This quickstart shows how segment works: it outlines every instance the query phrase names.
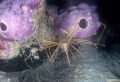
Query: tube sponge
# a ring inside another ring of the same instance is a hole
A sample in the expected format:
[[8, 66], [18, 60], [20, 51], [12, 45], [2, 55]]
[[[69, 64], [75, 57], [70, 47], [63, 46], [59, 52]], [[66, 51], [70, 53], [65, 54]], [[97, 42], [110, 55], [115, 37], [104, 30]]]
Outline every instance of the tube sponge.
[[4, 0], [0, 6], [0, 50], [6, 51], [5, 52], [6, 56], [9, 56], [10, 49], [10, 45], [7, 43], [10, 41], [21, 40], [32, 34], [34, 32], [36, 28], [32, 26], [31, 22], [32, 22], [33, 17], [34, 9], [41, 7], [40, 2], [42, 0], [5, 0], [5, 2]]
[[70, 8], [58, 15], [50, 10], [49, 9], [48, 13], [53, 19], [53, 27], [51, 33], [54, 35], [58, 33], [60, 31], [64, 31], [68, 33], [71, 32], [78, 24], [78, 27], [73, 37], [74, 38], [83, 38], [89, 36], [90, 38], [90, 35], [95, 33], [95, 32], [101, 25], [100, 21], [99, 23], [99, 18], [97, 14], [96, 15], [95, 11], [97, 7], [95, 6], [90, 6], [84, 3], [79, 4], [81, 5], [75, 6], [74, 6]]
[[33, 14], [34, 10], [33, 12], [35, 5], [38, 9], [40, 1], [41, 0], [6, 0], [1, 4], [0, 11], [0, 38], [4, 39], [5, 40], [21, 40], [30, 35], [35, 31], [35, 27], [32, 26], [31, 21], [32, 23]]

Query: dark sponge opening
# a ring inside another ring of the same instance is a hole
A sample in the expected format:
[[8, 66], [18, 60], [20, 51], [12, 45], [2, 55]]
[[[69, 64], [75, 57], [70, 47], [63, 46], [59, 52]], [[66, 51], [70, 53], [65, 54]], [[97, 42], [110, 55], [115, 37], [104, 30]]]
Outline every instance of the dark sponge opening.
[[7, 26], [3, 23], [1, 21], [0, 26], [0, 28], [4, 31], [8, 30], [7, 29]]
[[88, 25], [88, 21], [85, 19], [81, 19], [79, 22], [79, 27], [83, 29], [85, 29]]

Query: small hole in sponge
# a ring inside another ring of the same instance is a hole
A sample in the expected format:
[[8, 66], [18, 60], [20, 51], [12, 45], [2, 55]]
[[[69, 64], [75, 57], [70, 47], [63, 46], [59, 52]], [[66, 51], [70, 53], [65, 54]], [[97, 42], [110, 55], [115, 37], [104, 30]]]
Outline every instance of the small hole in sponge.
[[7, 26], [3, 23], [1, 21], [0, 26], [0, 28], [4, 31], [8, 30], [7, 29]]

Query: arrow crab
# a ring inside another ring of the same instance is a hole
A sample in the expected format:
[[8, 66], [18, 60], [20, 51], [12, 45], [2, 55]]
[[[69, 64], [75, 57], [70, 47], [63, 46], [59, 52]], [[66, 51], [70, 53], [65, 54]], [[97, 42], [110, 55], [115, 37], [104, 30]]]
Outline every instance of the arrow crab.
[[[71, 50], [73, 49], [79, 53], [83, 58], [87, 57], [87, 56], [98, 48], [97, 46], [99, 45], [104, 46], [106, 45], [100, 44], [99, 43], [99, 42], [103, 34], [106, 27], [107, 26], [103, 24], [104, 27], [103, 30], [96, 43], [94, 43], [88, 39], [84, 39], [92, 35], [96, 35], [96, 32], [88, 36], [81, 38], [76, 39], [74, 38], [73, 37], [77, 29], [78, 29], [79, 23], [78, 23], [73, 30], [66, 35], [67, 36], [61, 37], [56, 37], [55, 40], [46, 40], [43, 32], [42, 35], [43, 41], [41, 44], [36, 36], [36, 39], [37, 41], [40, 47], [41, 48], [27, 47], [23, 46], [21, 47], [28, 48], [32, 49], [32, 53], [33, 52], [32, 54], [31, 54], [24, 60], [27, 65], [31, 68], [32, 67], [28, 65], [27, 60], [30, 56], [32, 56], [34, 52], [40, 51], [41, 51], [45, 50], [47, 57], [49, 61], [54, 62], [55, 59], [60, 50], [60, 49], [64, 52], [65, 52], [68, 62], [69, 66], [70, 64], [70, 60], [68, 54], [69, 56], [68, 52], [70, 52], [72, 55], [75, 61], [77, 60], [77, 57], [75, 56], [73, 51]], [[82, 44], [91, 45], [95, 46], [95, 49], [90, 51], [90, 52], [85, 55], [80, 52], [81, 51], [77, 49], [74, 45], [74, 44], [77, 45]], [[54, 47], [57, 46], [53, 53], [51, 53], [50, 48]]]
[[[88, 6], [88, 5], [83, 3], [76, 7], [71, 7], [68, 12], [65, 12], [59, 15], [59, 16], [53, 12], [52, 11], [48, 11], [49, 15], [53, 18], [53, 22], [54, 24], [52, 29], [51, 34], [55, 36], [56, 35], [55, 39], [49, 40], [45, 38], [44, 32], [42, 32], [42, 37], [43, 41], [41, 43], [38, 38], [37, 36], [36, 39], [36, 40], [39, 45], [39, 48], [31, 47], [22, 46], [22, 47], [32, 49], [32, 51], [34, 53], [31, 54], [25, 59], [25, 63], [31, 68], [32, 67], [28, 65], [27, 60], [30, 56], [32, 56], [35, 52], [39, 51], [43, 51], [44, 50], [46, 54], [49, 61], [54, 62], [54, 61], [56, 57], [60, 51], [61, 49], [64, 53], [65, 52], [68, 62], [69, 66], [70, 65], [70, 61], [68, 52], [70, 52], [76, 62], [77, 58], [75, 55], [73, 50], [74, 50], [78, 53], [84, 58], [90, 54], [92, 52], [96, 50], [98, 45], [104, 46], [106, 45], [100, 44], [99, 43], [99, 42], [103, 34], [106, 27], [106, 25], [99, 22], [98, 20], [98, 16], [95, 12], [96, 7], [94, 6]], [[91, 50], [90, 52], [85, 55], [78, 49], [73, 45], [77, 45], [81, 44], [91, 45], [95, 46], [95, 49]], [[101, 25], [105, 26], [104, 27], [103, 30], [100, 35], [96, 42], [92, 42], [90, 39], [90, 37], [97, 34], [97, 32], [96, 32]], [[56, 47], [52, 53], [51, 52], [51, 48], [55, 47], [56, 45]]]

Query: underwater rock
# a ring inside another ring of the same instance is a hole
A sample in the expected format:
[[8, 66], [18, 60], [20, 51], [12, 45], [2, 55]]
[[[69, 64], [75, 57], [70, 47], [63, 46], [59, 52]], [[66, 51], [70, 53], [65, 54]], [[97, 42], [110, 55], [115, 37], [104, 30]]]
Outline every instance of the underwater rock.
[[[61, 14], [58, 15], [51, 10], [48, 10], [48, 14], [53, 18], [53, 25], [52, 32], [50, 32], [54, 35], [58, 33], [59, 31], [63, 31], [67, 33], [71, 32], [76, 26], [78, 27], [73, 37], [76, 38], [82, 38], [86, 37], [90, 36], [88, 37], [92, 36], [101, 25], [100, 21], [99, 23], [99, 18], [97, 14], [95, 13], [96, 7], [97, 6], [90, 6], [84, 3], [81, 4], [77, 6], [74, 6], [70, 8]], [[76, 25], [80, 24], [79, 25], [79, 26]]]
[[38, 0], [6, 0], [1, 4], [0, 11], [0, 38], [1, 38], [5, 40], [10, 40], [8, 41], [13, 40], [11, 41], [17, 40], [21, 40], [30, 35], [34, 32], [36, 28], [32, 26], [31, 22], [34, 20], [32, 20], [34, 11], [32, 11], [36, 8], [40, 7], [39, 3], [41, 2]]

